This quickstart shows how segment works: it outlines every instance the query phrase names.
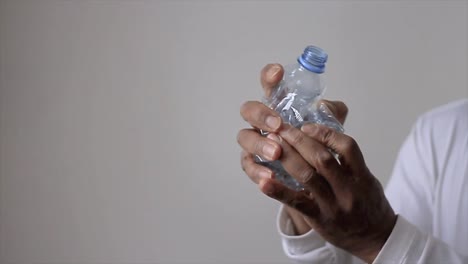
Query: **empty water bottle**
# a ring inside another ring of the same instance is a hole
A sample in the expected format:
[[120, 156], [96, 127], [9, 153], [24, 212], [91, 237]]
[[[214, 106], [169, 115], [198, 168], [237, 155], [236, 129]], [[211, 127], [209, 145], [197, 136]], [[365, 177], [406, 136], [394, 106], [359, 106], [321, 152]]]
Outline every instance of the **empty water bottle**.
[[[316, 123], [328, 126], [340, 132], [344, 131], [343, 127], [323, 104], [318, 104], [324, 93], [326, 87], [322, 73], [324, 72], [325, 66], [328, 56], [322, 49], [314, 46], [307, 46], [301, 56], [299, 56], [296, 63], [285, 67], [283, 79], [269, 97], [264, 98], [263, 103], [274, 110], [279, 113], [284, 122], [299, 128], [305, 123]], [[275, 178], [290, 188], [296, 190], [304, 190], [303, 186], [287, 173], [282, 166], [280, 161], [269, 161], [259, 156], [256, 156], [257, 163], [261, 164], [271, 169], [275, 174]], [[268, 134], [261, 132], [265, 135]]]

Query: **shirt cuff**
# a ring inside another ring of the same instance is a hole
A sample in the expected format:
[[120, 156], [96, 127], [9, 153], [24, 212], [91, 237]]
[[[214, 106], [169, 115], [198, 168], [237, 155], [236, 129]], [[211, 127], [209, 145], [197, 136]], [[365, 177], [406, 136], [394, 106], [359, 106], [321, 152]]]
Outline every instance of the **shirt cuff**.
[[277, 218], [277, 229], [282, 239], [283, 247], [285, 252], [288, 256], [301, 255], [305, 254], [315, 249], [325, 247], [326, 242], [318, 233], [313, 230], [301, 235], [295, 235], [292, 221], [289, 216], [284, 207], [284, 205], [281, 205]]
[[409, 261], [417, 261], [423, 252], [427, 241], [427, 235], [424, 235], [417, 227], [410, 223], [399, 214], [397, 221], [393, 230], [386, 242], [373, 263], [376, 264], [381, 264], [406, 263]]

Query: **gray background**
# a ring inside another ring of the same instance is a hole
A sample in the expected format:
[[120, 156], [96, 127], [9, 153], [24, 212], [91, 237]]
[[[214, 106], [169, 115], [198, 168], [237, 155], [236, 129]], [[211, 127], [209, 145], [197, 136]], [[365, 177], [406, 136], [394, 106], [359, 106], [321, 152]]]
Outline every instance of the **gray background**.
[[460, 1], [90, 1], [0, 1], [0, 173], [0, 263], [286, 263], [274, 226], [278, 204], [262, 195], [240, 170], [236, 133], [246, 125], [239, 116], [239, 107], [244, 100], [260, 99], [259, 70], [268, 62], [293, 63], [306, 44], [316, 44], [329, 52], [327, 98], [344, 100], [351, 110], [346, 126], [347, 132], [358, 140], [371, 170], [385, 183], [388, 178], [400, 144], [418, 115], [431, 108], [457, 98], [467, 97], [467, 1]]

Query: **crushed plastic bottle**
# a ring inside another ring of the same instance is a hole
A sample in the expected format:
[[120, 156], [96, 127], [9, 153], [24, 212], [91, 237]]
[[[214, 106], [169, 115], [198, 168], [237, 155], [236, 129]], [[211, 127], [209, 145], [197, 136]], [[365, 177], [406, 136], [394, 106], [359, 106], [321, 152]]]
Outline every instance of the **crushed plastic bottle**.
[[[328, 56], [322, 49], [314, 46], [307, 46], [301, 56], [299, 56], [296, 63], [285, 67], [283, 79], [269, 97], [264, 98], [263, 103], [278, 112], [284, 122], [298, 128], [305, 123], [315, 123], [324, 125], [332, 128], [340, 132], [344, 132], [343, 127], [324, 104], [317, 104], [323, 95], [326, 88], [323, 75]], [[289, 175], [278, 160], [274, 161], [270, 161], [256, 155], [256, 162], [269, 168], [275, 173], [275, 179], [281, 182], [288, 187], [294, 190], [303, 190], [304, 188], [299, 182]], [[267, 133], [262, 132], [265, 136]]]

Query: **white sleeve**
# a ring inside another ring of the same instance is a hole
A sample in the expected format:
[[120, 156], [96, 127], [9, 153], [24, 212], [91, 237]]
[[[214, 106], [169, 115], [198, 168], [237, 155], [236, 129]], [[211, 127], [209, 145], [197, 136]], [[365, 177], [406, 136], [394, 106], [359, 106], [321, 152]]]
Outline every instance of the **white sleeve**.
[[434, 193], [434, 187], [437, 177], [435, 168], [436, 164], [435, 160], [433, 146], [428, 135], [432, 128], [420, 118], [416, 123], [400, 149], [392, 174], [386, 188], [385, 192], [390, 204], [396, 213], [403, 216], [410, 222], [416, 225], [423, 231], [428, 233], [432, 233], [432, 221], [433, 217], [432, 204]]
[[435, 127], [431, 119], [423, 116], [418, 119], [401, 148], [394, 167], [393, 173], [386, 188], [386, 195], [394, 211], [399, 215], [397, 223], [391, 235], [376, 259], [374, 263], [397, 263], [401, 264], [412, 263], [447, 263], [451, 264], [468, 263], [468, 259], [440, 240], [433, 236], [434, 203], [436, 191], [436, 184], [440, 177], [437, 172], [438, 163], [437, 156], [440, 152], [431, 138], [434, 134], [435, 129], [441, 127]]
[[293, 225], [289, 216], [282, 205], [278, 214], [277, 225], [278, 231], [281, 237], [283, 249], [287, 257], [294, 261], [294, 263], [303, 264], [317, 263], [324, 264], [361, 264], [365, 262], [339, 248], [336, 247], [327, 242], [316, 232], [312, 230], [305, 234], [299, 236], [295, 235]]
[[378, 264], [439, 264], [443, 263], [452, 264], [464, 264], [468, 263], [468, 258], [457, 253], [441, 241], [421, 231], [415, 226], [407, 221], [404, 217], [399, 216], [396, 224], [389, 238], [373, 263]]
[[[455, 264], [468, 264], [468, 258], [457, 253], [441, 241], [421, 231], [415, 226], [407, 221], [404, 217], [398, 216], [397, 222], [390, 236], [372, 264], [438, 264], [442, 263]], [[319, 263], [324, 264], [361, 264], [365, 262], [344, 251], [326, 242], [319, 234], [312, 230], [305, 234], [296, 237], [293, 232], [293, 227], [290, 219], [283, 207], [281, 207], [278, 217], [278, 227], [282, 240], [283, 249], [287, 256], [296, 263], [301, 264]]]
[[[436, 152], [430, 138], [433, 128], [430, 123], [421, 118], [416, 123], [401, 148], [391, 177], [386, 189], [386, 195], [395, 212], [399, 215], [397, 222], [389, 238], [380, 252], [374, 263], [404, 264], [423, 263], [432, 263], [437, 264], [442, 263], [455, 264], [468, 263], [468, 258], [455, 251], [442, 241], [432, 236], [433, 202], [435, 185], [438, 179], [437, 171]], [[298, 263], [363, 263], [361, 260], [342, 250], [337, 248], [323, 240], [316, 232], [312, 231], [300, 236], [294, 236], [291, 220], [283, 209], [278, 216], [278, 229], [281, 235], [283, 248], [287, 256]]]

